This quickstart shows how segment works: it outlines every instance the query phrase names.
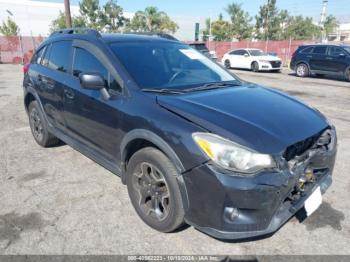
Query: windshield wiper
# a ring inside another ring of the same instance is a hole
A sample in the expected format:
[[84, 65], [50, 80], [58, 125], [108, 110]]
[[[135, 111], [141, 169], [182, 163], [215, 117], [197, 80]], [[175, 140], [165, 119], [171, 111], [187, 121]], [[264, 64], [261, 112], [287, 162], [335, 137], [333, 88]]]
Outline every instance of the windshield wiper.
[[165, 89], [167, 88], [157, 89], [145, 88], [140, 90], [143, 90], [141, 91], [148, 92], [160, 93], [171, 94], [183, 94], [183, 91], [174, 89]]
[[240, 86], [240, 84], [239, 83], [227, 82], [217, 82], [213, 83], [208, 83], [197, 87], [189, 88], [184, 90], [185, 92], [200, 91], [205, 90], [216, 89], [224, 87]]

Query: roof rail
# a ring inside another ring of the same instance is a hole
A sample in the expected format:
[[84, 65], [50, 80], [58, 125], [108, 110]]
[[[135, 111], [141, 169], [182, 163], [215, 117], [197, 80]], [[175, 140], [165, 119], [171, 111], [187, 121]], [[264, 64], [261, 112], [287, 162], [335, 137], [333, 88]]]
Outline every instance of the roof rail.
[[65, 34], [86, 34], [91, 35], [97, 37], [101, 37], [101, 35], [97, 30], [88, 28], [65, 28], [67, 29], [63, 29], [55, 31], [52, 33], [51, 33], [49, 37]]
[[169, 39], [167, 40], [179, 41], [178, 39], [173, 36], [169, 34], [156, 32], [129, 32], [126, 34], [132, 34], [141, 35], [152, 36], [162, 38]]

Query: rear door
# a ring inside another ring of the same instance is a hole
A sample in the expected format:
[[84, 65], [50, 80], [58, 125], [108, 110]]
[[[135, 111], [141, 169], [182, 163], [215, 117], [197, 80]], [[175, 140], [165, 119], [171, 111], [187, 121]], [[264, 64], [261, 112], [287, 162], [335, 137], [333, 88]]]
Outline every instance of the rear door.
[[328, 52], [327, 59], [329, 62], [329, 67], [330, 65], [329, 71], [331, 71], [337, 74], [342, 74], [344, 73], [346, 68], [347, 68], [347, 60], [346, 62], [347, 57], [347, 53], [343, 48], [336, 46], [331, 46], [328, 48]]
[[49, 123], [53, 126], [60, 129], [64, 129], [65, 124], [63, 114], [63, 107], [62, 102], [63, 90], [66, 84], [65, 82], [66, 78], [70, 73], [70, 62], [72, 41], [64, 40], [51, 43], [47, 46], [44, 57], [41, 61], [41, 67], [36, 76], [36, 88]]
[[241, 53], [241, 62], [242, 68], [249, 69], [251, 68], [251, 60], [252, 60], [250, 55], [247, 50], [242, 50]]
[[241, 64], [242, 52], [244, 50], [237, 49], [239, 50], [235, 50], [229, 53], [230, 57], [230, 59], [231, 67], [236, 68], [241, 68]]
[[320, 46], [315, 46], [311, 54], [308, 54], [309, 58], [309, 62], [310, 68], [311, 70], [322, 71], [329, 71], [329, 69], [330, 65], [329, 60], [326, 59], [327, 55], [327, 46], [318, 45]]

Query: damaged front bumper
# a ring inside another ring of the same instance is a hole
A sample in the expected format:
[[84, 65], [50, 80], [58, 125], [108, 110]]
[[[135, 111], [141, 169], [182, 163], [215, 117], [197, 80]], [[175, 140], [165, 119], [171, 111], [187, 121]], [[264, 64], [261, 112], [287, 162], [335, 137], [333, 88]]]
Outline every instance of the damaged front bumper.
[[285, 223], [299, 210], [303, 207], [305, 201], [319, 186], [323, 195], [332, 183], [332, 174], [336, 156], [336, 135], [332, 128], [332, 145], [310, 149], [289, 161], [281, 161], [278, 170], [264, 171], [252, 176], [240, 176], [221, 169], [209, 162], [183, 174], [183, 180], [186, 188], [188, 201], [185, 217], [186, 222], [201, 231], [219, 239], [244, 239], [273, 233]]

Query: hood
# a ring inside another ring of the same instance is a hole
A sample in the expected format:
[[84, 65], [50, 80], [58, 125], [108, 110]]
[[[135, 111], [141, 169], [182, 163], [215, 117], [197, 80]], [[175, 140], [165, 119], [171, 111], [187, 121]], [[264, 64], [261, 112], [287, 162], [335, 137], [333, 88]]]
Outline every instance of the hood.
[[211, 132], [214, 133], [262, 153], [275, 154], [282, 153], [288, 146], [305, 139], [317, 133], [328, 126], [326, 119], [318, 112], [295, 99], [292, 98], [287, 95], [277, 91], [259, 86], [247, 84], [242, 86], [189, 93], [184, 95], [168, 96], [161, 95], [156, 98], [160, 105], [170, 111], [177, 114]]

